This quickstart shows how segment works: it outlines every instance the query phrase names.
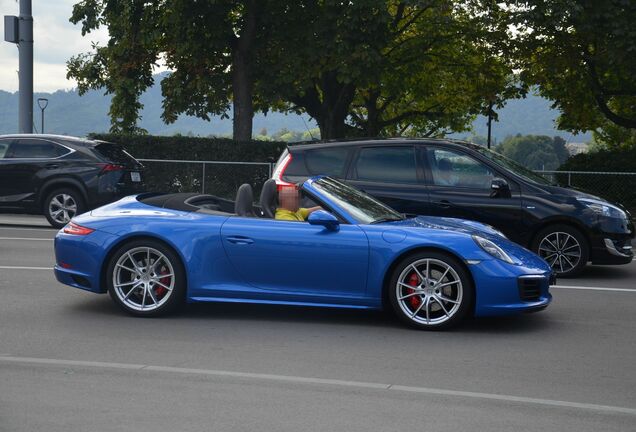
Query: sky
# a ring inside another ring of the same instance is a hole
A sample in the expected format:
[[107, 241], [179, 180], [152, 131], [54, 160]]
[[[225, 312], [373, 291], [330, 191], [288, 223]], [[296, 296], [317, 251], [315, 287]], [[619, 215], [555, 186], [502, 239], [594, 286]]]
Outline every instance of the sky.
[[[70, 89], [76, 86], [75, 82], [66, 79], [66, 62], [71, 56], [84, 52], [90, 51], [92, 41], [104, 45], [109, 35], [105, 27], [81, 37], [81, 24], [75, 25], [69, 22], [73, 4], [79, 0], [33, 0], [34, 34], [34, 92], [50, 92], [60, 89]], [[17, 45], [4, 41], [4, 21], [0, 21], [2, 27], [0, 45], [0, 90], [15, 92], [18, 88], [18, 52]], [[19, 15], [19, 3], [15, 0], [0, 0], [0, 15]]]

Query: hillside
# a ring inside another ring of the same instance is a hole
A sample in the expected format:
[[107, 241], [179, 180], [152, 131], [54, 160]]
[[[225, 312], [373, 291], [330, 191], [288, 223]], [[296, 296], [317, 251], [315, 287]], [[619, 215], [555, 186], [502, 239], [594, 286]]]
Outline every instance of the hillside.
[[[110, 98], [99, 91], [91, 91], [81, 97], [76, 90], [59, 90], [53, 93], [36, 93], [33, 98], [44, 97], [49, 99], [49, 104], [45, 112], [45, 132], [83, 136], [90, 132], [104, 132], [109, 130], [108, 113]], [[531, 96], [525, 99], [509, 101], [507, 105], [499, 111], [499, 121], [493, 123], [493, 136], [497, 142], [509, 135], [528, 134], [559, 135], [572, 142], [569, 132], [555, 130], [554, 122], [557, 112], [550, 108], [550, 102], [537, 96]], [[140, 126], [152, 134], [160, 135], [189, 134], [205, 136], [210, 135], [230, 135], [232, 130], [231, 119], [214, 118], [209, 122], [189, 116], [181, 116], [177, 122], [167, 125], [161, 120], [161, 90], [158, 83], [160, 76], [157, 76], [157, 83], [142, 96], [141, 101], [144, 105]], [[308, 116], [290, 115], [279, 113], [270, 113], [266, 115], [256, 114], [254, 121], [254, 133], [258, 133], [264, 128], [271, 134], [285, 128], [294, 131], [303, 131], [316, 125]], [[17, 114], [18, 94], [0, 91], [0, 134], [17, 132]], [[487, 132], [486, 119], [480, 116], [474, 123], [474, 134], [485, 136]], [[36, 104], [34, 108], [35, 130], [40, 130], [40, 111]], [[585, 141], [589, 139], [589, 135], [577, 136], [574, 141]], [[459, 133], [452, 136], [463, 138], [469, 137], [471, 133]]]

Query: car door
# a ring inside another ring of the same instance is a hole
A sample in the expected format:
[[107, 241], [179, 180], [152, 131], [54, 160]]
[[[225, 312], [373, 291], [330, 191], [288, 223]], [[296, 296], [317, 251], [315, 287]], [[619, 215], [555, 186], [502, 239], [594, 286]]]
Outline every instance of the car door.
[[229, 259], [244, 281], [253, 286], [265, 290], [300, 293], [323, 296], [348, 296], [361, 297], [365, 295], [367, 278], [369, 249], [368, 240], [364, 232], [356, 225], [341, 224], [338, 230], [334, 231], [307, 223], [258, 218], [230, 217], [221, 228], [222, 243]]
[[347, 178], [347, 183], [373, 196], [399, 212], [410, 214], [422, 214], [423, 209], [428, 205], [429, 198], [423, 175], [414, 146], [410, 145], [380, 146], [359, 147], [350, 168]]
[[34, 201], [39, 186], [48, 174], [60, 168], [62, 162], [58, 159], [71, 150], [46, 139], [34, 138], [14, 138], [6, 150], [2, 162], [2, 175], [11, 181], [3, 181], [2, 199], [6, 205], [28, 204]]
[[0, 140], [0, 207], [8, 206], [9, 204], [13, 202], [13, 198], [15, 185], [13, 179], [13, 165], [9, 159], [7, 159], [7, 155], [9, 148], [13, 141], [13, 139], [4, 138]]
[[[429, 190], [431, 205], [428, 213], [432, 215], [468, 219], [490, 224], [501, 231], [512, 239], [516, 238], [522, 228], [521, 194], [519, 185], [506, 177], [501, 172], [466, 152], [456, 149], [428, 146], [425, 151], [426, 156], [427, 178], [430, 184]], [[506, 197], [492, 194], [491, 184], [494, 177], [502, 178], [507, 181], [512, 196]]]

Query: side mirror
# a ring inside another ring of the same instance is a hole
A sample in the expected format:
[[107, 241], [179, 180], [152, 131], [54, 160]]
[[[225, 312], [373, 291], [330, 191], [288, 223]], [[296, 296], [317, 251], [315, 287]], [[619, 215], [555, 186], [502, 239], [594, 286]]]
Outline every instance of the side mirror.
[[490, 197], [493, 198], [498, 197], [507, 198], [511, 198], [511, 193], [510, 188], [506, 180], [502, 178], [493, 178], [491, 182], [491, 192]]
[[339, 225], [339, 221], [335, 216], [330, 213], [323, 210], [317, 210], [309, 215], [308, 220], [309, 224], [313, 225], [317, 225], [324, 226], [326, 229], [334, 231], [338, 229]]

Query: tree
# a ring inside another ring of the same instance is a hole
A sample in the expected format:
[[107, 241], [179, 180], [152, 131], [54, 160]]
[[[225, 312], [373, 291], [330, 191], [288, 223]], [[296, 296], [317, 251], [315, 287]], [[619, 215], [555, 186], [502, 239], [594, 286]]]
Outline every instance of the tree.
[[538, 85], [540, 94], [552, 100], [561, 113], [558, 123], [560, 128], [567, 129], [575, 132], [603, 128], [612, 124], [628, 129], [636, 129], [636, 33], [633, 28], [636, 17], [636, 2], [627, 0], [517, 0], [505, 2], [504, 8], [509, 11], [509, 23], [516, 29], [511, 35], [513, 52], [523, 80], [530, 85]]
[[153, 84], [152, 67], [157, 59], [156, 45], [160, 35], [156, 30], [155, 24], [157, 17], [156, 3], [139, 0], [128, 1], [124, 0], [84, 0], [74, 6], [70, 21], [76, 24], [81, 22], [83, 36], [104, 24], [108, 24], [110, 39], [107, 46], [93, 45], [93, 52], [76, 55], [69, 60], [67, 78], [77, 79], [80, 96], [92, 89], [105, 88], [107, 94], [113, 94], [109, 115], [111, 119], [111, 132], [135, 133], [144, 132], [136, 126], [142, 106], [139, 102], [139, 98], [143, 91]]
[[110, 38], [107, 47], [93, 46], [93, 52], [77, 55], [68, 62], [68, 78], [76, 78], [81, 93], [93, 88], [106, 88], [107, 93], [114, 93], [111, 109], [112, 131], [135, 132], [141, 106], [138, 100], [141, 93], [153, 83], [152, 68], [161, 57], [173, 73], [162, 81], [164, 120], [173, 123], [181, 112], [209, 120], [209, 114], [227, 115], [232, 101], [234, 139], [241, 141], [251, 139], [253, 111], [254, 53], [261, 9], [264, 5], [264, 1], [248, 0], [243, 1], [221, 0], [215, 2], [180, 0], [153, 1], [97, 0], [83, 0], [74, 5], [72, 23], [82, 22], [83, 35], [103, 25], [108, 26]]
[[519, 134], [513, 137], [508, 137], [497, 147], [497, 151], [509, 158], [533, 170], [553, 170], [557, 168], [569, 158], [569, 154], [565, 146], [565, 142], [562, 138], [558, 137], [551, 138], [547, 136], [527, 135], [523, 136]]
[[392, 135], [406, 133], [414, 135], [436, 135], [448, 130], [465, 130], [475, 114], [482, 112], [490, 99], [499, 102], [498, 95], [510, 96], [518, 91], [511, 79], [512, 69], [497, 53], [494, 40], [505, 35], [491, 17], [480, 16], [464, 2], [443, 0], [398, 1], [368, 0], [346, 3], [330, 0], [320, 2], [306, 0], [284, 5], [285, 12], [303, 18], [290, 21], [285, 26], [273, 27], [267, 42], [267, 70], [273, 72], [272, 78], [263, 81], [262, 93], [272, 100], [278, 99], [277, 109], [308, 112], [318, 123], [322, 138], [338, 138], [348, 135], [361, 136]]

